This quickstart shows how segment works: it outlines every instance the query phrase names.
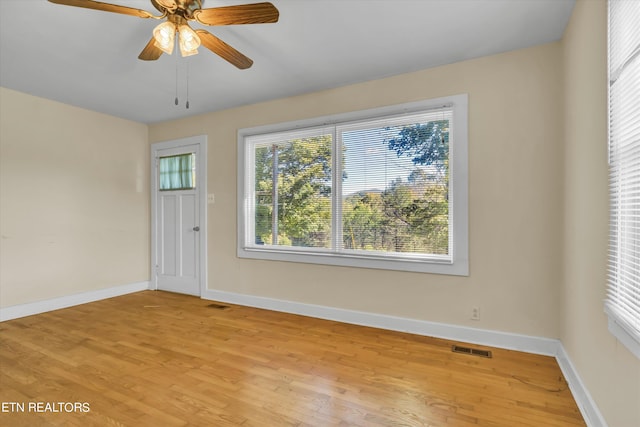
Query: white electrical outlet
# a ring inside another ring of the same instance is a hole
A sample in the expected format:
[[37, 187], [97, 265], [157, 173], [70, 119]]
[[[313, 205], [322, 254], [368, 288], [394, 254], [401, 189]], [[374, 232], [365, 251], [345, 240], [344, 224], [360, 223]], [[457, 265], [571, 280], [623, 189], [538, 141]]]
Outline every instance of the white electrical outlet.
[[480, 308], [476, 306], [474, 307], [472, 307], [471, 314], [471, 319], [474, 320], [480, 320]]
[[215, 202], [215, 197], [214, 193], [209, 193], [207, 196], [207, 200], [208, 204], [214, 204]]

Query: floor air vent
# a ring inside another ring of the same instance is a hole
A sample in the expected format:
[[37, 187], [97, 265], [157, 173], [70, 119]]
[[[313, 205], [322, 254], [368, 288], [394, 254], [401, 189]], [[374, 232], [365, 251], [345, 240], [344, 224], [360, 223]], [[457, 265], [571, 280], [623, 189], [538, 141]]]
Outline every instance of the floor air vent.
[[221, 304], [213, 303], [212, 303], [207, 306], [207, 307], [219, 310], [225, 310], [229, 308], [229, 306]]
[[471, 355], [483, 357], [488, 358], [492, 358], [492, 354], [491, 351], [477, 349], [455, 345], [452, 346], [452, 351], [456, 353], [468, 354]]

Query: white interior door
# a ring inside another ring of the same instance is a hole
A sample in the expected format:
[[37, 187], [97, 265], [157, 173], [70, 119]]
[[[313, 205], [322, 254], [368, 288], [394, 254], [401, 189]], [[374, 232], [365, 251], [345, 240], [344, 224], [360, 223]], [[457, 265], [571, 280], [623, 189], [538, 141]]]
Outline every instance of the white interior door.
[[153, 281], [156, 289], [201, 296], [206, 282], [206, 188], [206, 138], [202, 143], [201, 136], [198, 141], [192, 138], [153, 144], [152, 151], [154, 166], [152, 196], [153, 219], [152, 230], [152, 258]]

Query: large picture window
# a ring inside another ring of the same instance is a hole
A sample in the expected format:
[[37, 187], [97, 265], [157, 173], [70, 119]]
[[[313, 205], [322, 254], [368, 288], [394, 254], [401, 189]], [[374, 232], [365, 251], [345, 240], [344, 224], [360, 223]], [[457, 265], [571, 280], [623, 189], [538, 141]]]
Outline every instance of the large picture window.
[[242, 220], [238, 232], [238, 255], [244, 257], [466, 275], [468, 271], [467, 252], [467, 103], [465, 94], [453, 97], [306, 121], [243, 130], [239, 131], [239, 208]]
[[609, 330], [640, 359], [640, 80], [640, 1], [610, 0], [609, 5], [609, 145], [610, 205], [609, 268], [607, 296], [605, 310], [609, 318]]

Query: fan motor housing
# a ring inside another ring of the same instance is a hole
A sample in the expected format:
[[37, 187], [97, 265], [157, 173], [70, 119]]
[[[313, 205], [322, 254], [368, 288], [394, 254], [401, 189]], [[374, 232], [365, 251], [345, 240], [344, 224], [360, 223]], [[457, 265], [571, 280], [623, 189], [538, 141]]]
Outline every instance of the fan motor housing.
[[202, 8], [203, 0], [151, 0], [151, 2], [156, 9], [162, 12], [167, 12], [170, 14], [176, 13], [182, 15], [186, 18], [192, 18], [194, 11]]

